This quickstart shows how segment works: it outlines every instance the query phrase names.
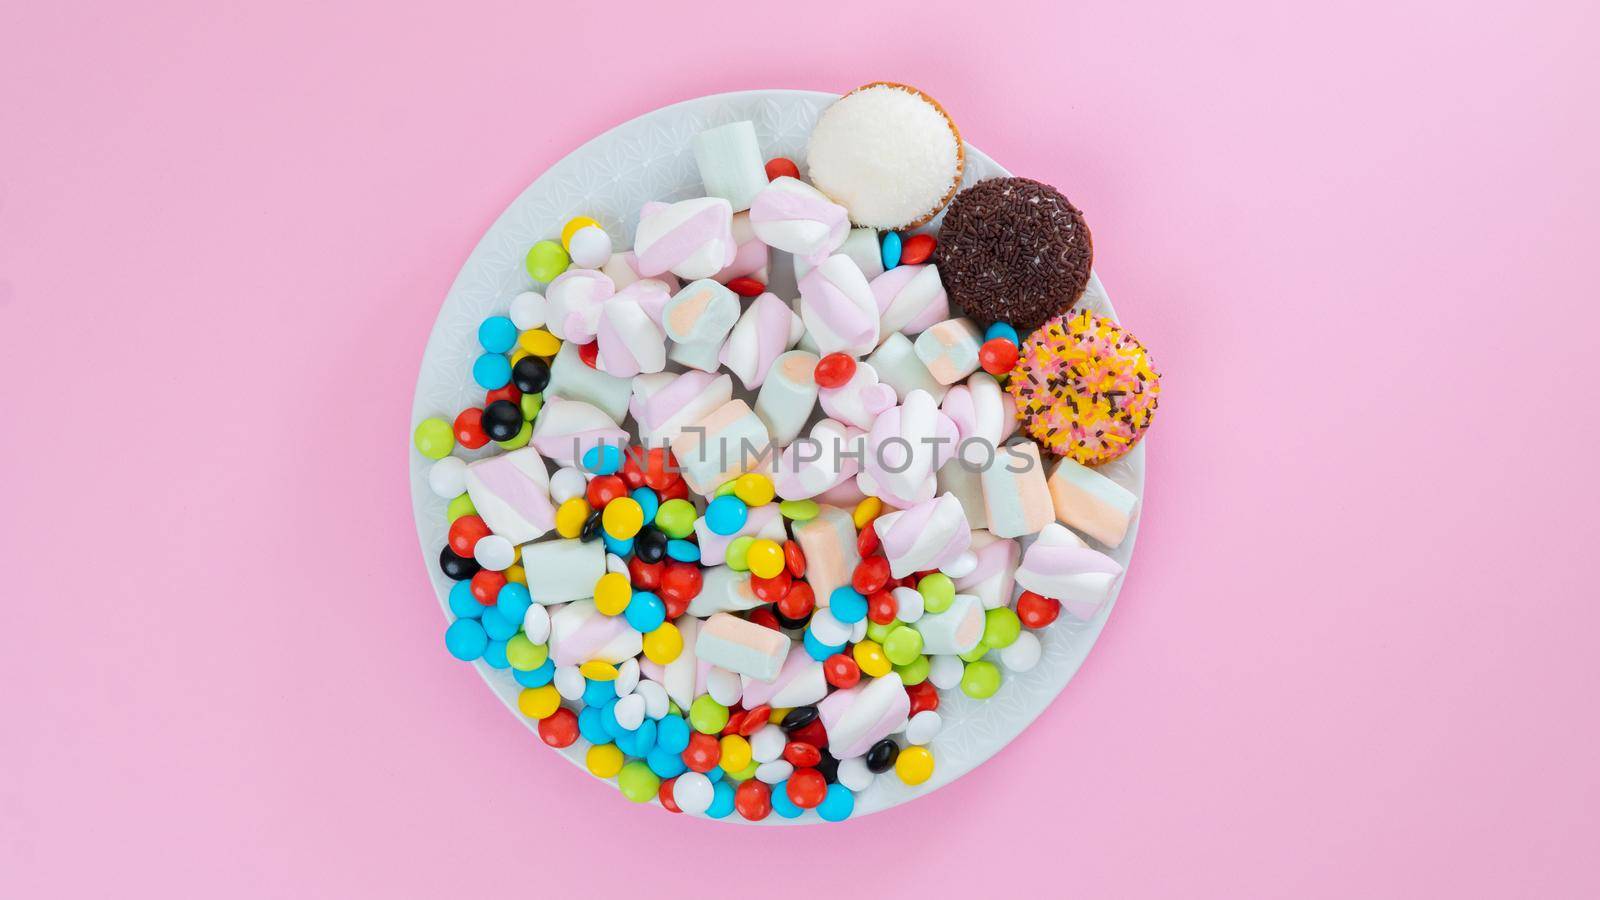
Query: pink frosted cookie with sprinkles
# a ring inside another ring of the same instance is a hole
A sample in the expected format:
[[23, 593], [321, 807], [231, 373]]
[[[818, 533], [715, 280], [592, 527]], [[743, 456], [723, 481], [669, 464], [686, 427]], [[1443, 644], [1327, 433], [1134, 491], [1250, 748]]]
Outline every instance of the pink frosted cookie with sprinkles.
[[1116, 324], [1085, 311], [1048, 320], [1023, 341], [1019, 357], [1005, 386], [1015, 401], [1023, 429], [1052, 452], [1090, 467], [1115, 460], [1130, 451], [1148, 429], [1158, 405], [1160, 377], [1139, 339]]

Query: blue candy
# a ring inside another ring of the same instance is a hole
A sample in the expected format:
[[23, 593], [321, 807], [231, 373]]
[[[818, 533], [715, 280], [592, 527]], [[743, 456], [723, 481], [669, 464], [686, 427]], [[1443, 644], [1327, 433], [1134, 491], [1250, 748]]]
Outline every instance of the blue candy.
[[706, 815], [715, 819], [725, 818], [734, 811], [734, 788], [725, 781], [716, 781], [713, 786], [713, 799], [706, 811]]
[[847, 585], [836, 588], [830, 595], [830, 610], [839, 621], [846, 624], [853, 624], [865, 618], [868, 611], [868, 602], [865, 597]]
[[748, 516], [748, 507], [736, 496], [730, 494], [713, 499], [706, 508], [704, 516], [707, 526], [713, 533], [724, 536], [736, 534], [744, 525]]
[[816, 809], [817, 814], [826, 821], [835, 822], [845, 820], [854, 812], [854, 797], [851, 791], [836, 782], [828, 785], [823, 801]]
[[803, 814], [803, 810], [790, 799], [787, 793], [787, 780], [771, 786], [770, 797], [770, 803], [774, 812], [783, 817], [791, 819], [796, 818]]
[[1020, 346], [1020, 340], [1017, 332], [1014, 327], [1004, 322], [997, 321], [989, 326], [984, 335], [985, 342], [998, 338], [1003, 338], [1015, 345]]
[[584, 468], [595, 475], [608, 475], [613, 474], [620, 470], [623, 464], [622, 450], [615, 444], [602, 442], [584, 452], [581, 462]]
[[536, 688], [551, 683], [555, 669], [554, 661], [547, 657], [545, 663], [533, 670], [513, 670], [513, 676], [519, 685], [525, 688]]
[[497, 596], [496, 607], [499, 613], [512, 622], [520, 624], [532, 604], [530, 592], [525, 585], [515, 582], [509, 582], [502, 586]]
[[666, 617], [666, 609], [663, 601], [654, 593], [647, 591], [637, 591], [633, 595], [624, 611], [624, 617], [630, 626], [642, 634], [646, 634], [660, 627]]
[[629, 496], [640, 505], [645, 523], [652, 523], [659, 509], [660, 503], [656, 493], [648, 487], [640, 487], [631, 491]]
[[482, 625], [476, 620], [469, 618], [459, 618], [446, 629], [445, 640], [447, 650], [458, 659], [465, 661], [471, 661], [482, 657], [489, 643], [489, 639]]
[[714, 767], [705, 774], [707, 779], [715, 783], [721, 781], [724, 777], [725, 773], [720, 765]]
[[455, 583], [450, 590], [448, 601], [451, 612], [459, 618], [475, 619], [480, 617], [485, 609], [484, 605], [478, 602], [472, 593], [470, 580], [463, 580]]
[[511, 379], [512, 367], [507, 357], [496, 353], [486, 353], [479, 356], [472, 366], [473, 379], [486, 390], [495, 390], [505, 386]]
[[639, 752], [635, 755], [642, 757], [657, 745], [658, 733], [658, 726], [655, 720], [645, 718], [635, 732]]
[[812, 658], [818, 661], [824, 661], [829, 657], [842, 651], [844, 645], [830, 646], [822, 644], [814, 635], [809, 627], [803, 633], [803, 644], [806, 651]]
[[587, 706], [579, 712], [578, 723], [580, 734], [583, 738], [593, 744], [601, 744], [610, 742], [610, 735], [605, 726], [604, 719], [599, 707]]
[[637, 731], [622, 731], [615, 736], [615, 743], [625, 756], [632, 757], [643, 757], [648, 751], [639, 747], [639, 735]]
[[497, 607], [487, 607], [481, 617], [482, 626], [490, 639], [497, 641], [507, 641], [520, 630], [521, 619], [511, 620]]
[[506, 640], [491, 640], [484, 652], [483, 657], [484, 661], [493, 668], [504, 670], [510, 667], [506, 652]]
[[623, 540], [615, 538], [602, 530], [601, 536], [607, 552], [615, 554], [624, 558], [632, 554], [634, 542], [634, 537]]
[[655, 774], [664, 779], [673, 778], [684, 773], [688, 769], [679, 753], [668, 752], [658, 746], [647, 753], [645, 757], [646, 763]]
[[884, 233], [882, 238], [881, 251], [881, 258], [885, 271], [898, 267], [902, 253], [902, 238], [898, 233], [893, 231]]
[[686, 562], [698, 562], [702, 556], [698, 545], [690, 541], [682, 539], [672, 539], [667, 542], [666, 549], [667, 555], [674, 560]]
[[688, 748], [691, 737], [691, 728], [682, 716], [670, 713], [659, 720], [657, 734], [657, 746], [664, 751], [675, 754], [680, 754]]
[[492, 316], [484, 320], [480, 325], [478, 332], [478, 339], [483, 348], [491, 353], [502, 354], [511, 350], [518, 338], [518, 330], [510, 318], [503, 316]]
[[583, 695], [583, 701], [586, 706], [602, 706], [608, 701], [616, 698], [614, 681], [587, 681]]

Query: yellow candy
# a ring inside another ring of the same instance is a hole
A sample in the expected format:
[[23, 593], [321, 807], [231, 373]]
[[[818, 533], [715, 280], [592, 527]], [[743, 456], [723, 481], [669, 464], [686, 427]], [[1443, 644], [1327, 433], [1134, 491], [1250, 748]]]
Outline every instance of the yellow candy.
[[775, 498], [775, 489], [771, 480], [766, 476], [757, 472], [752, 472], [740, 476], [735, 482], [733, 493], [749, 507], [753, 508], [765, 505]]
[[648, 660], [663, 666], [676, 660], [680, 655], [684, 646], [682, 635], [678, 628], [671, 622], [665, 622], [656, 629], [644, 635], [642, 639], [643, 652]]
[[577, 216], [568, 221], [563, 227], [561, 234], [561, 242], [563, 249], [571, 251], [571, 238], [580, 229], [591, 226], [599, 227], [599, 223], [595, 219], [585, 216]]
[[612, 681], [618, 677], [618, 669], [613, 664], [600, 660], [591, 660], [579, 666], [579, 672], [584, 678], [594, 681]]
[[615, 572], [608, 572], [596, 582], [594, 597], [596, 609], [604, 615], [614, 616], [623, 614], [632, 597], [632, 589], [627, 575]]
[[785, 566], [785, 558], [782, 546], [771, 539], [762, 538], [753, 541], [750, 545], [746, 559], [746, 564], [753, 575], [763, 578], [774, 578], [782, 572]]
[[882, 501], [875, 497], [867, 497], [858, 503], [854, 510], [852, 518], [857, 530], [863, 529], [881, 514], [883, 506]]
[[884, 652], [880, 644], [871, 640], [863, 640], [855, 645], [853, 649], [854, 658], [863, 673], [872, 677], [881, 677], [886, 675], [892, 670], [892, 664]]
[[530, 329], [521, 333], [517, 343], [530, 354], [542, 357], [552, 357], [560, 350], [561, 341], [548, 331], [543, 329]]
[[555, 520], [556, 531], [562, 538], [579, 538], [583, 525], [591, 511], [585, 499], [578, 497], [572, 497], [561, 504], [556, 511]]
[[534, 355], [523, 348], [518, 346], [513, 348], [509, 355], [509, 360], [513, 366], [522, 359]]
[[751, 763], [753, 758], [751, 745], [744, 737], [735, 734], [722, 737], [720, 763], [725, 772], [735, 773], [739, 772]]
[[911, 746], [901, 751], [895, 763], [895, 772], [905, 784], [913, 786], [921, 784], [930, 778], [934, 770], [934, 758], [929, 750], [921, 746]]
[[610, 778], [616, 776], [622, 769], [625, 759], [623, 753], [613, 744], [600, 744], [591, 747], [586, 756], [586, 766], [591, 773], [600, 778]]
[[548, 684], [537, 688], [527, 688], [521, 691], [518, 698], [518, 709], [527, 717], [544, 720], [554, 714], [560, 705], [560, 695], [553, 685]]
[[618, 540], [627, 540], [635, 536], [643, 526], [643, 510], [639, 503], [630, 497], [619, 497], [606, 504], [602, 513], [602, 526], [608, 535]]
[[513, 565], [506, 570], [504, 574], [508, 582], [512, 582], [524, 585], [527, 584], [525, 571], [523, 567], [519, 565]]
[[784, 718], [793, 708], [773, 708], [769, 717], [769, 724], [780, 724]]

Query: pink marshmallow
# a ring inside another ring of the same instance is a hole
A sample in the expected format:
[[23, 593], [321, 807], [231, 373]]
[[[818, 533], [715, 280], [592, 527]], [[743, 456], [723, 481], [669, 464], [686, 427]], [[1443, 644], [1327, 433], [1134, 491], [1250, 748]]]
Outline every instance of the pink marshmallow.
[[636, 234], [634, 251], [639, 272], [648, 277], [670, 271], [679, 277], [692, 280], [711, 277], [732, 263], [737, 249], [731, 232], [732, 210], [727, 200], [715, 197], [705, 197], [664, 204], [650, 204], [643, 208]]
[[868, 434], [862, 469], [858, 479], [862, 490], [900, 508], [906, 508], [930, 499], [935, 495], [937, 470], [953, 456], [958, 436], [954, 424], [937, 407], [932, 397], [922, 390], [913, 390], [903, 405], [889, 409], [879, 417]]
[[820, 388], [818, 394], [822, 408], [831, 418], [860, 429], [869, 429], [884, 411], [894, 406], [897, 400], [894, 388], [880, 382], [879, 375], [871, 364], [859, 360], [850, 380], [837, 388]]
[[836, 758], [845, 759], [862, 755], [874, 744], [904, 727], [910, 713], [909, 698], [899, 674], [891, 673], [831, 694], [818, 704], [817, 708], [829, 739], [829, 751]]
[[950, 310], [947, 296], [936, 266], [929, 265], [900, 265], [877, 276], [869, 283], [880, 315], [881, 331], [885, 335], [896, 332], [915, 335], [937, 322], [949, 317]]
[[789, 305], [772, 293], [762, 293], [748, 306], [733, 328], [722, 348], [719, 358], [723, 365], [735, 374], [747, 389], [756, 389], [763, 383], [774, 361], [800, 338], [804, 326]]
[[879, 342], [879, 316], [875, 299], [862, 271], [850, 258], [841, 254], [828, 257], [800, 279], [801, 317], [821, 356], [841, 351], [859, 357], [871, 352]]
[[792, 253], [815, 265], [843, 244], [850, 231], [847, 211], [844, 207], [834, 203], [813, 187], [792, 177], [784, 176], [773, 180], [757, 195], [750, 209], [750, 222], [756, 235], [769, 246]]
[[890, 561], [892, 577], [901, 578], [916, 572], [942, 568], [968, 549], [971, 539], [971, 532], [959, 501], [948, 493], [904, 510], [880, 515], [872, 524], [880, 538], [884, 556]]
[[546, 329], [559, 338], [583, 344], [594, 340], [604, 303], [615, 294], [615, 285], [609, 277], [600, 271], [574, 268], [566, 271], [556, 277], [545, 290], [547, 304]]

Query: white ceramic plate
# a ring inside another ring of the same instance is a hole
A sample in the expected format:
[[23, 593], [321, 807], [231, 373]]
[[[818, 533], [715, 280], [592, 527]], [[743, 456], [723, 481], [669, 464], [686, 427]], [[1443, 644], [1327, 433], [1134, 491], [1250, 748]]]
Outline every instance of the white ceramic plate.
[[[759, 90], [707, 96], [655, 110], [601, 134], [554, 165], [523, 192], [490, 227], [464, 265], [446, 297], [424, 352], [409, 427], [429, 415], [450, 419], [465, 406], [482, 404], [483, 393], [470, 378], [471, 363], [480, 352], [475, 331], [485, 316], [505, 313], [512, 296], [533, 286], [523, 266], [526, 251], [536, 241], [557, 235], [565, 220], [583, 213], [598, 219], [615, 240], [619, 250], [630, 246], [638, 209], [648, 200], [677, 200], [704, 194], [690, 149], [691, 138], [704, 129], [739, 120], [753, 121], [765, 156], [788, 156], [804, 167], [804, 146], [818, 113], [837, 95], [813, 91]], [[1007, 674], [1000, 692], [986, 701], [972, 701], [957, 690], [941, 692], [940, 710], [945, 726], [931, 745], [937, 765], [932, 780], [913, 789], [887, 773], [857, 798], [855, 816], [883, 810], [922, 796], [958, 778], [995, 754], [1043, 712], [1078, 670], [1103, 627], [1113, 604], [1109, 602], [1095, 620], [1086, 622], [1063, 616], [1040, 633], [1044, 652], [1039, 666], [1021, 675]], [[425, 567], [447, 619], [449, 581], [438, 571], [437, 558], [446, 538], [445, 502], [431, 493], [426, 480], [428, 461], [409, 449], [413, 506]], [[473, 663], [494, 694], [531, 729], [537, 724], [516, 711], [518, 688], [509, 671], [496, 671], [481, 661]], [[1099, 469], [1142, 497], [1145, 451], [1141, 443], [1127, 458]], [[978, 149], [967, 143], [965, 184], [1010, 173]], [[1102, 315], [1115, 315], [1099, 279], [1093, 277], [1079, 306]], [[1129, 564], [1137, 533], [1137, 521], [1122, 546], [1107, 552], [1125, 567]], [[588, 743], [581, 740], [561, 753], [581, 768]], [[762, 824], [814, 823], [821, 820], [809, 813], [793, 821], [770, 815]], [[736, 813], [723, 821], [745, 823]]]

